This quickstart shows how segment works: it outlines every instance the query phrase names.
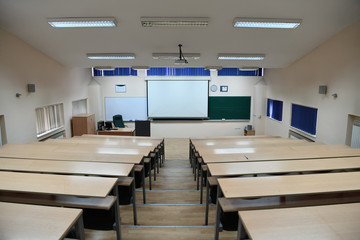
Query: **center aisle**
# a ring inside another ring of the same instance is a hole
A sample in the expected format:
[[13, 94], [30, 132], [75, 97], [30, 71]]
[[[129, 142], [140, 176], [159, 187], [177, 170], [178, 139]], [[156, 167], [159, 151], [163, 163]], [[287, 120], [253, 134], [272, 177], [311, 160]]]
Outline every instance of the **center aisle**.
[[[193, 179], [192, 169], [190, 166], [188, 157], [189, 139], [165, 139], [165, 165], [160, 169], [160, 173], [157, 177], [157, 181], [153, 182], [153, 190], [146, 193], [147, 200], [147, 204], [142, 204], [142, 191], [137, 189], [137, 196], [138, 226], [133, 225], [132, 205], [120, 206], [120, 210], [122, 219], [122, 236], [123, 240], [146, 240], [150, 239], [163, 240], [187, 240], [191, 239], [204, 240], [210, 240], [214, 238], [215, 205], [210, 207], [209, 226], [203, 226], [205, 214], [205, 204], [199, 204], [199, 199], [200, 193], [196, 189], [196, 183]], [[101, 239], [108, 240], [115, 239], [115, 235], [113, 231], [96, 231], [86, 230], [86, 239]], [[220, 239], [236, 239], [236, 232], [224, 232], [220, 234]]]

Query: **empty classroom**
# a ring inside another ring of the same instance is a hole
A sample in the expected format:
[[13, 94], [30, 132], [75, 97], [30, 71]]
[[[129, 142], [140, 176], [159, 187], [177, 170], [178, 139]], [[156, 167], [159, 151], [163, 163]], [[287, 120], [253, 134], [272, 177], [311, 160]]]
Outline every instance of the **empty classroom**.
[[358, 239], [360, 216], [360, 2], [352, 0], [289, 1], [285, 0], [173, 1], [98, 1], [0, 0], [0, 239], [87, 239], [122, 240], [174, 239], [178, 240], [287, 239]]

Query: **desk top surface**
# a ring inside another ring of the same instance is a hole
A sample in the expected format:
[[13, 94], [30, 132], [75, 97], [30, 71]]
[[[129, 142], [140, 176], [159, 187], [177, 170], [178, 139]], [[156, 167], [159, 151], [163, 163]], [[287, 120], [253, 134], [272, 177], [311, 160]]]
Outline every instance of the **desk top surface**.
[[4, 191], [45, 194], [63, 195], [89, 197], [96, 197], [103, 198], [107, 196], [113, 188], [117, 182], [118, 178], [98, 177], [63, 175], [42, 174], [34, 173], [24, 173], [0, 171], [0, 190]]
[[215, 139], [217, 138], [211, 139], [191, 139], [192, 144], [197, 148], [198, 147], [206, 146], [210, 147], [225, 146], [238, 146], [240, 147], [244, 146], [261, 145], [269, 145], [290, 143], [301, 142], [306, 142], [310, 144], [315, 142], [310, 142], [303, 140], [297, 140], [286, 138], [252, 138], [248, 137], [250, 138], [221, 138]]
[[61, 161], [45, 160], [27, 159], [5, 158], [0, 158], [0, 170], [11, 171], [38, 172], [70, 174], [96, 175], [100, 176], [121, 177], [128, 176], [131, 172], [134, 165], [133, 164], [117, 163], [86, 162], [70, 161]]
[[114, 129], [106, 130], [98, 130], [98, 132], [131, 132], [131, 133], [135, 131], [135, 129], [133, 128], [112, 128]]
[[264, 197], [294, 195], [323, 193], [330, 193], [350, 191], [360, 191], [360, 172], [346, 172], [344, 173], [331, 173], [315, 174], [297, 175], [275, 176], [244, 178], [222, 178], [218, 179], [219, 184], [226, 199], [227, 198], [241, 198]]
[[275, 150], [267, 152], [249, 153], [218, 154], [214, 154], [206, 152], [204, 153], [200, 153], [205, 163], [237, 162], [264, 161], [286, 160], [299, 159], [311, 159], [322, 158], [345, 157], [353, 157], [360, 156], [360, 149], [355, 149], [342, 145], [315, 145], [313, 146], [298, 146], [287, 149], [280, 147]]
[[47, 145], [49, 147], [44, 147], [45, 145], [37, 144], [6, 144], [0, 148], [0, 157], [15, 158], [38, 159], [58, 160], [71, 161], [99, 162], [126, 163], [138, 164], [141, 162], [143, 155], [148, 156], [148, 151], [145, 155], [139, 154], [112, 154], [112, 152], [121, 151], [116, 149], [106, 148], [102, 151], [95, 153], [90, 151], [77, 151], [76, 147], [72, 147], [67, 150], [56, 151], [56, 146], [51, 149], [52, 145]]
[[146, 137], [142, 136], [116, 136], [102, 135], [88, 134], [84, 134], [81, 136], [77, 136], [72, 138], [94, 138], [107, 139], [105, 138], [112, 139], [125, 139], [140, 140], [155, 140], [159, 141], [159, 142], [163, 140], [163, 138]]
[[223, 163], [210, 163], [207, 165], [210, 172], [212, 176], [218, 177], [237, 176], [251, 174], [262, 174], [285, 173], [297, 172], [310, 171], [324, 171], [331, 170], [354, 169], [360, 169], [360, 157], [350, 157], [348, 158], [332, 158], [318, 159], [296, 160], [272, 161], [243, 162]]
[[140, 139], [120, 138], [121, 139], [113, 138], [96, 138], [92, 137], [88, 138], [84, 137], [75, 137], [71, 138], [55, 139], [50, 139], [42, 143], [49, 144], [79, 144], [96, 145], [106, 147], [120, 147], [124, 146], [137, 147], [150, 147], [154, 148], [154, 147], [158, 146], [161, 141], [148, 139], [148, 140], [144, 139]]
[[82, 210], [78, 209], [65, 208], [51, 207], [32, 205], [10, 203], [0, 202], [0, 239], [63, 239], [72, 226], [82, 214]]
[[[200, 155], [205, 155], [212, 154], [216, 155], [235, 154], [261, 153], [277, 152], [288, 151], [296, 151], [301, 150], [305, 148], [308, 149], [312, 149], [317, 148], [315, 149], [329, 148], [322, 143], [312, 143], [304, 141], [298, 142], [286, 142], [281, 144], [263, 145], [241, 146], [233, 146], [229, 145], [223, 146], [201, 146], [196, 148]], [[336, 147], [344, 148], [348, 148], [343, 145], [333, 145]]]
[[360, 233], [360, 203], [354, 203], [352, 204], [342, 204], [322, 206], [294, 208], [263, 210], [240, 211], [239, 215], [249, 234], [251, 239], [261, 240], [273, 239], [284, 240], [293, 239], [295, 235], [297, 239], [315, 239], [319, 240], [338, 239], [359, 239]]

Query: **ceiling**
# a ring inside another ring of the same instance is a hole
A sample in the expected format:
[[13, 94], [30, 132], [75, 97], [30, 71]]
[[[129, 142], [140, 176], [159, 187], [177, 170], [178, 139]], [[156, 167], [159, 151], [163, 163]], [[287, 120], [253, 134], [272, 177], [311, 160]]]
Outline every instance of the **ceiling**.
[[[182, 49], [183, 53], [201, 53], [200, 60], [189, 60], [188, 66], [215, 66], [232, 67], [255, 66], [267, 68], [277, 68], [286, 67], [300, 58], [340, 31], [360, 20], [360, 0], [202, 0], [22, 0], [0, 0], [0, 27], [14, 34], [42, 52], [66, 66], [73, 67], [116, 66], [174, 66], [174, 60], [152, 60], [152, 53], [178, 53], [178, 43], [183, 45]], [[53, 29], [45, 20], [50, 17], [115, 17], [118, 23], [116, 28]], [[235, 17], [278, 18], [299, 18], [303, 20], [301, 25], [297, 29], [291, 30], [269, 29], [240, 29], [232, 27], [232, 22]], [[206, 17], [210, 19], [208, 27], [202, 28], [145, 28], [140, 25], [140, 17]], [[217, 60], [218, 53], [241, 53], [266, 54], [265, 60], [260, 61], [243, 61]], [[91, 60], [86, 57], [86, 53], [133, 53], [137, 56], [135, 60]]]

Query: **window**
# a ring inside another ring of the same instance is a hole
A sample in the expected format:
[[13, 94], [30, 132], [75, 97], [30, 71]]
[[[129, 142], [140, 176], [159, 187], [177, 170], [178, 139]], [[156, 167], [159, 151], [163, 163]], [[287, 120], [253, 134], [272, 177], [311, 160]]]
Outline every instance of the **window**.
[[317, 114], [317, 109], [315, 108], [308, 107], [295, 104], [292, 104], [291, 125], [294, 128], [302, 131], [313, 136], [316, 136], [316, 132]]
[[81, 114], [87, 114], [87, 99], [80, 99], [82, 100], [73, 101], [72, 104], [72, 116], [75, 116]]
[[40, 138], [54, 134], [58, 132], [58, 130], [63, 129], [64, 127], [64, 115], [63, 104], [61, 103], [59, 104], [51, 105], [35, 109], [36, 113], [36, 121], [37, 137]]
[[282, 121], [283, 103], [283, 102], [278, 100], [268, 99], [267, 104], [267, 117], [274, 119], [281, 122]]

